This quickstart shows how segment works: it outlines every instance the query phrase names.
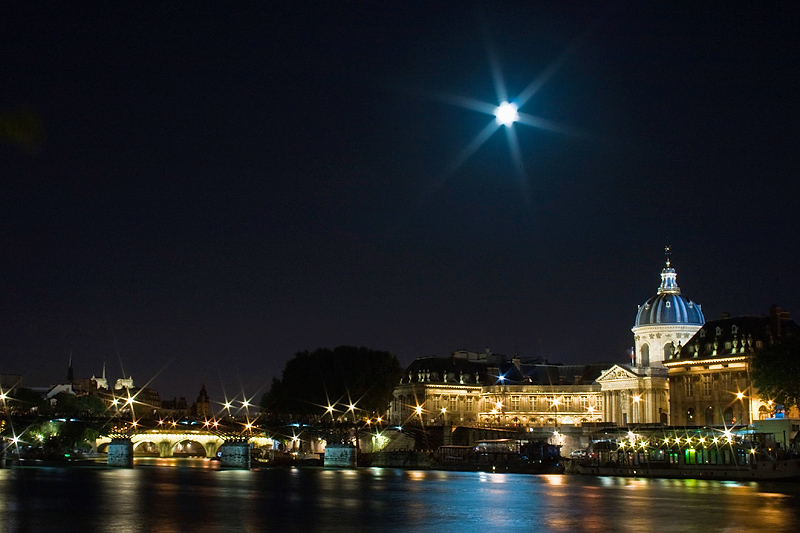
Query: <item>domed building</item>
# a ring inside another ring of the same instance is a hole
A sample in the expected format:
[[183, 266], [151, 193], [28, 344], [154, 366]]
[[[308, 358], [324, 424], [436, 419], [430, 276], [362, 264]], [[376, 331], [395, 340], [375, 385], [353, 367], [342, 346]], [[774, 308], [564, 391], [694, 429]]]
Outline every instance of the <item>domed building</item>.
[[677, 283], [677, 274], [671, 263], [669, 246], [666, 250], [666, 263], [661, 273], [661, 283], [656, 294], [638, 307], [633, 331], [635, 344], [632, 364], [615, 365], [604, 372], [597, 380], [601, 386], [604, 410], [602, 419], [623, 426], [634, 424], [660, 423], [665, 425], [669, 423], [670, 402], [668, 373], [664, 363], [680, 351], [681, 347], [702, 327], [705, 321], [700, 305], [684, 297]]
[[670, 359], [703, 325], [705, 321], [700, 305], [684, 297], [677, 283], [677, 274], [671, 264], [668, 248], [666, 264], [661, 273], [661, 284], [656, 294], [639, 307], [632, 330], [635, 342], [635, 367], [663, 366], [663, 362]]

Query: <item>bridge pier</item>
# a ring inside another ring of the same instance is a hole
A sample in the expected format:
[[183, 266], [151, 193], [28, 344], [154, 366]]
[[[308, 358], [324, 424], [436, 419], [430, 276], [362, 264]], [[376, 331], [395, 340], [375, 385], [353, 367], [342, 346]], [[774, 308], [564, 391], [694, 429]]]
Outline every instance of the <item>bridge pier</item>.
[[326, 447], [324, 454], [324, 466], [329, 467], [355, 468], [357, 464], [358, 449], [354, 446], [349, 444], [331, 444]]
[[162, 458], [168, 458], [173, 456], [173, 443], [168, 440], [163, 440], [158, 443], [159, 455]]
[[206, 453], [206, 458], [214, 458], [218, 450], [220, 449], [221, 445], [220, 443], [209, 441], [204, 446]]
[[114, 438], [109, 444], [108, 448], [107, 465], [112, 467], [131, 468], [133, 467], [133, 444], [130, 438]]
[[226, 441], [219, 449], [220, 455], [221, 466], [225, 468], [238, 469], [244, 469], [249, 470], [251, 467], [251, 444], [246, 440], [237, 440]]

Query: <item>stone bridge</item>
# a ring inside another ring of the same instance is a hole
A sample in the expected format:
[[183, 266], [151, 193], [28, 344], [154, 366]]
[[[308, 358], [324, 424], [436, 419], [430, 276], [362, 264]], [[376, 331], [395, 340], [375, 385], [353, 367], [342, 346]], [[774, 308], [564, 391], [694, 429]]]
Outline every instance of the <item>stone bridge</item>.
[[[134, 448], [134, 455], [167, 457], [184, 456], [201, 456], [210, 458], [215, 457], [219, 449], [226, 441], [227, 436], [200, 430], [191, 430], [173, 431], [156, 429], [139, 432], [129, 435]], [[248, 440], [254, 448], [271, 448], [273, 440], [264, 436], [249, 436]], [[101, 437], [95, 440], [98, 451], [103, 451], [111, 441], [111, 437]], [[229, 438], [242, 439], [241, 435], [229, 436]]]

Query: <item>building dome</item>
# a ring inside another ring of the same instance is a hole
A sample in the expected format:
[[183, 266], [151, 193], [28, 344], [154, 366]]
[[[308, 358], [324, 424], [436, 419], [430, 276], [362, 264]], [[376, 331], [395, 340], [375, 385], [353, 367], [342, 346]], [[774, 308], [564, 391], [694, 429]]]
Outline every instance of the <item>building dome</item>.
[[639, 306], [634, 327], [653, 325], [671, 325], [682, 324], [702, 326], [705, 321], [700, 305], [682, 296], [676, 281], [676, 271], [671, 266], [669, 258], [667, 258], [666, 265], [661, 274], [662, 281], [657, 294], [649, 299], [643, 304]]

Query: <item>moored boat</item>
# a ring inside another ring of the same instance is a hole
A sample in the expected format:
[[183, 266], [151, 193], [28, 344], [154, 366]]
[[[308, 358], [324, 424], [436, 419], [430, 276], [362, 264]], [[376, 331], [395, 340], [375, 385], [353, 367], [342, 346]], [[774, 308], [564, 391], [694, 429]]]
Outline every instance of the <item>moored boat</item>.
[[589, 475], [730, 480], [800, 480], [800, 458], [780, 448], [771, 435], [744, 430], [735, 431], [709, 428], [671, 428], [648, 434], [642, 434], [631, 431], [623, 435], [612, 436], [593, 442], [588, 449], [588, 457], [579, 462], [578, 473]]
[[546, 441], [507, 439], [479, 440], [475, 446], [440, 446], [435, 468], [447, 470], [476, 471], [504, 473], [552, 474], [564, 472], [564, 462], [560, 454], [560, 446], [550, 444]]

